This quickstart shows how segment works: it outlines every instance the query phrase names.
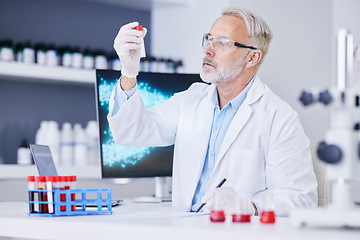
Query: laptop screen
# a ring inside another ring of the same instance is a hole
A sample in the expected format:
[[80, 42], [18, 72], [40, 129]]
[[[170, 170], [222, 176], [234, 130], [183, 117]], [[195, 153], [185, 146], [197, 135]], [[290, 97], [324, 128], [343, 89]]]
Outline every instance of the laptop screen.
[[51, 152], [49, 147], [44, 145], [36, 145], [32, 144], [31, 143], [30, 148], [33, 158], [38, 170], [40, 176], [51, 176], [58, 175], [56, 169], [52, 156]]

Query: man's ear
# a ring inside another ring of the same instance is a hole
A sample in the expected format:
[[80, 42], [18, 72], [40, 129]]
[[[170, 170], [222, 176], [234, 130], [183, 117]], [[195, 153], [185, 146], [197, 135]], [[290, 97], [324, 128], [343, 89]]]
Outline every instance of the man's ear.
[[260, 61], [262, 57], [262, 53], [261, 50], [257, 49], [258, 50], [251, 50], [247, 57], [246, 58], [246, 68], [250, 68], [258, 64]]

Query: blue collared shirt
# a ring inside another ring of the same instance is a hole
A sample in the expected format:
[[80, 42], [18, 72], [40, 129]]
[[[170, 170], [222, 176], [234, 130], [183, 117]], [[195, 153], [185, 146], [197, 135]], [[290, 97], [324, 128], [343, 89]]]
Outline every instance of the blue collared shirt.
[[215, 90], [211, 100], [214, 105], [213, 121], [212, 126], [207, 152], [201, 176], [196, 189], [192, 202], [191, 211], [196, 211], [200, 206], [202, 204], [201, 199], [205, 194], [207, 185], [211, 175], [214, 169], [220, 149], [226, 133], [232, 120], [237, 112], [241, 105], [244, 101], [254, 81], [255, 76], [253, 78], [241, 93], [232, 100], [225, 106], [220, 110], [217, 90]]

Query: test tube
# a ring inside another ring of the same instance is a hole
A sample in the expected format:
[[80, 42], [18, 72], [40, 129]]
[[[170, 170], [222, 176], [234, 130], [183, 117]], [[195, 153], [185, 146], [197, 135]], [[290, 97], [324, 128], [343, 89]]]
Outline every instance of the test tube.
[[[41, 190], [38, 193], [38, 198], [40, 202], [46, 202], [47, 200], [47, 193], [43, 191], [45, 188], [44, 183], [45, 181], [44, 176], [38, 176], [37, 178], [36, 176], [37, 188], [39, 190]], [[40, 203], [39, 206], [39, 213], [48, 213], [48, 208], [47, 204], [43, 203]]]
[[[77, 177], [75, 176], [70, 176], [70, 190], [72, 190], [76, 189], [76, 183]], [[76, 195], [75, 193], [71, 193], [71, 201], [75, 201], [76, 199]], [[75, 211], [76, 209], [76, 205], [71, 205], [71, 211]]]
[[[28, 176], [27, 179], [28, 190], [32, 190], [28, 192], [28, 197], [30, 202], [33, 202], [35, 199], [33, 190], [35, 190], [35, 177], [33, 176]], [[37, 212], [38, 210], [38, 204], [30, 203], [29, 204], [29, 212], [32, 213]]]
[[[59, 190], [65, 190], [65, 177], [63, 176], [59, 176]], [[63, 193], [61, 193], [60, 196], [60, 201], [62, 202], [66, 202], [66, 195]], [[66, 205], [60, 205], [60, 211], [62, 212], [66, 211]]]
[[[140, 45], [140, 55], [141, 59], [147, 58], [146, 57], [144, 42], [143, 38], [142, 37], [142, 41]], [[143, 31], [143, 26], [141, 25], [139, 25], [134, 28], [139, 31]]]
[[45, 187], [47, 191], [48, 208], [48, 212], [50, 213], [54, 213], [54, 199], [52, 189], [53, 191], [53, 176], [45, 176], [45, 180], [46, 182]]
[[235, 208], [235, 212], [232, 215], [232, 221], [235, 222], [240, 222], [244, 223], [247, 222], [251, 222], [251, 216], [253, 212], [253, 207], [250, 198], [243, 196], [238, 195], [236, 198]]
[[[53, 187], [54, 191], [55, 189], [59, 190], [60, 189], [59, 180], [59, 176], [53, 176]], [[55, 193], [53, 193], [53, 198], [55, 203]], [[56, 211], [55, 204], [54, 206], [54, 212]]]
[[224, 222], [225, 220], [225, 214], [221, 205], [221, 197], [220, 193], [215, 191], [214, 196], [214, 206], [211, 212], [210, 216], [210, 220], [213, 222]]

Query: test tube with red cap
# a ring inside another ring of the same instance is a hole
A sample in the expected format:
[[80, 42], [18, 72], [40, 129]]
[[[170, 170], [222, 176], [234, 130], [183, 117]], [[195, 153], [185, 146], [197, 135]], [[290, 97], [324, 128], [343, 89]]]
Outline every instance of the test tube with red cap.
[[[36, 201], [35, 200], [35, 193], [32, 191], [35, 190], [35, 177], [33, 176], [28, 176], [27, 178], [27, 182], [28, 190], [31, 190], [28, 193], [28, 197], [30, 202]], [[39, 211], [37, 203], [29, 203], [29, 212], [32, 213], [37, 212]]]
[[[36, 179], [37, 185], [37, 189], [40, 190], [45, 190], [45, 180], [44, 176], [37, 176]], [[38, 197], [39, 201], [44, 202], [48, 201], [47, 200], [47, 193], [44, 191], [39, 191], [38, 193]], [[48, 213], [48, 208], [47, 204], [43, 203], [40, 203], [39, 206], [39, 212], [42, 213]]]
[[[76, 185], [77, 177], [75, 176], [70, 176], [70, 190], [72, 190], [76, 189]], [[71, 193], [71, 201], [75, 201], [76, 199], [76, 195], [75, 193]], [[75, 211], [76, 209], [76, 205], [71, 205], [71, 211]]]
[[[65, 177], [63, 176], [59, 176], [59, 190], [65, 190]], [[61, 195], [60, 193], [60, 201], [62, 202], [66, 202], [66, 196], [63, 192]], [[62, 212], [66, 211], [66, 205], [60, 205], [60, 211]]]
[[[141, 59], [147, 58], [146, 57], [145, 48], [144, 44], [144, 40], [142, 36], [142, 41], [140, 45], [140, 55]], [[139, 25], [134, 28], [139, 31], [143, 31], [143, 26], [141, 25]]]
[[54, 200], [53, 191], [52, 193], [53, 187], [53, 176], [45, 176], [45, 187], [47, 191], [48, 210], [49, 213], [54, 213], [54, 203], [53, 205]]
[[[65, 184], [64, 188], [65, 190], [69, 190], [70, 188], [70, 176], [65, 176]], [[65, 195], [65, 202], [69, 202], [70, 200], [68, 191]]]

